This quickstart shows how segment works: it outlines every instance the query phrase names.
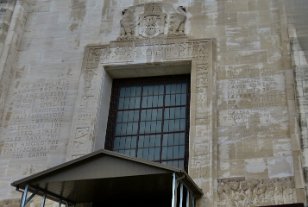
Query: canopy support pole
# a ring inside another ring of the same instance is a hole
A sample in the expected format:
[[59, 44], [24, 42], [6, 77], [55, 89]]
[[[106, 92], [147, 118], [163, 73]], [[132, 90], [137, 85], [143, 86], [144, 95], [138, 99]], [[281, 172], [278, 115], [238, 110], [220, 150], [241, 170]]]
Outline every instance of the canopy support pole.
[[190, 193], [189, 189], [187, 189], [186, 202], [186, 207], [189, 207], [189, 201], [190, 203], [189, 197], [190, 199]]
[[180, 187], [180, 196], [179, 207], [182, 207], [183, 197], [183, 185], [181, 182]]
[[27, 185], [26, 185], [24, 190], [22, 194], [21, 203], [20, 207], [25, 207], [27, 203], [27, 198], [28, 190], [29, 186]]
[[195, 207], [195, 199], [193, 194], [192, 197], [192, 207]]
[[175, 173], [173, 173], [172, 186], [172, 201], [171, 205], [172, 207], [176, 207], [177, 197], [177, 184], [176, 177]]
[[41, 207], [45, 207], [46, 197], [46, 196], [45, 194], [42, 198], [41, 205]]
[[32, 193], [30, 197], [28, 199], [27, 197], [26, 204], [32, 200], [32, 199], [36, 194], [37, 193]]

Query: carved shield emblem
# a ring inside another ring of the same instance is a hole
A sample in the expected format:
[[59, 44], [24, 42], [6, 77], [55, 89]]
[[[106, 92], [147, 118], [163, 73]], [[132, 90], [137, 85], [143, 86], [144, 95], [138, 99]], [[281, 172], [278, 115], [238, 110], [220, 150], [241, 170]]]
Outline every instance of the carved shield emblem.
[[139, 35], [145, 37], [154, 37], [164, 33], [164, 30], [166, 15], [164, 14], [160, 15], [151, 15], [143, 16], [145, 15], [140, 16], [140, 20]]

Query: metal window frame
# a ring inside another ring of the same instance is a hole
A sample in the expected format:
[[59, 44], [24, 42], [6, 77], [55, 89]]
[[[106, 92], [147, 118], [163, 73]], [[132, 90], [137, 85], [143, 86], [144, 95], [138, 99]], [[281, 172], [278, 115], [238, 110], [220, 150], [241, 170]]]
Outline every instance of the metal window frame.
[[[138, 86], [143, 86], [157, 84], [166, 84], [186, 82], [187, 83], [186, 94], [187, 103], [186, 105], [186, 127], [185, 131], [184, 162], [184, 168], [187, 172], [188, 168], [189, 146], [190, 112], [190, 74], [183, 75], [160, 76], [152, 77], [137, 78], [119, 79], [114, 79], [112, 85], [112, 90], [110, 104], [108, 120], [106, 136], [105, 143], [105, 148], [109, 150], [113, 150], [114, 148], [115, 133], [116, 125], [116, 117], [118, 109], [120, 90], [121, 87]], [[162, 140], [163, 135], [168, 133], [161, 132], [159, 133], [155, 133], [161, 135], [160, 153], [160, 157], [159, 162], [164, 161], [161, 159], [162, 149]], [[164, 112], [164, 108], [172, 108], [165, 106], [165, 100], [162, 108]], [[137, 110], [141, 111], [143, 109], [141, 106], [142, 102], [140, 102], [140, 108]], [[183, 160], [181, 159], [168, 159], [168, 161], [177, 160]], [[139, 141], [140, 132], [138, 132], [137, 136]], [[140, 124], [140, 111], [139, 114], [139, 120], [138, 125]], [[164, 119], [162, 119], [162, 128], [164, 123]], [[164, 90], [164, 100], [166, 95]], [[137, 154], [138, 147], [137, 145], [136, 152]], [[122, 111], [128, 111], [130, 110], [121, 110]], [[141, 128], [138, 126], [138, 130]], [[154, 106], [150, 109], [155, 108]], [[149, 133], [145, 135], [150, 135]]]

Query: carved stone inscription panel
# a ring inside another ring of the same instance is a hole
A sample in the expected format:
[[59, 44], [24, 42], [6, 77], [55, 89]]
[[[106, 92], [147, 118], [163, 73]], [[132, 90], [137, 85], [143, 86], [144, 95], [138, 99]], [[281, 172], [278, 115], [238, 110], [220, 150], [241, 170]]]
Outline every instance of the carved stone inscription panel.
[[217, 206], [222, 207], [228, 206], [231, 207], [244, 207], [259, 206], [276, 205], [288, 203], [293, 203], [297, 200], [296, 196], [296, 192], [294, 186], [294, 179], [291, 177], [285, 177], [287, 178], [265, 179], [256, 179], [246, 180], [243, 178], [227, 179], [223, 179], [218, 181], [218, 196], [219, 200]]
[[28, 82], [22, 83], [21, 88], [14, 93], [14, 100], [10, 100], [13, 104], [10, 109], [13, 110], [5, 112], [4, 132], [6, 132], [3, 141], [3, 145], [0, 152], [2, 157], [14, 158], [15, 159], [37, 158], [39, 159], [48, 157], [46, 155], [54, 154], [59, 151], [64, 151], [63, 139], [61, 139], [60, 133], [63, 126], [64, 116], [66, 110], [68, 95], [70, 84], [65, 78], [54, 80], [46, 79], [40, 79], [34, 82]]

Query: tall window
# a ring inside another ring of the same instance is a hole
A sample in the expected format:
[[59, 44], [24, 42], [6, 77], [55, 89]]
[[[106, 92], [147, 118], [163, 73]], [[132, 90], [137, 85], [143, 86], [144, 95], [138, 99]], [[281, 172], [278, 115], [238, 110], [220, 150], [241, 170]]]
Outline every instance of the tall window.
[[113, 81], [112, 97], [109, 115], [108, 126], [106, 141], [106, 148], [115, 151], [131, 156], [167, 164], [187, 170], [188, 146], [189, 118], [189, 102], [190, 98], [189, 93], [190, 79], [190, 75], [180, 75], [178, 76], [168, 76], [149, 78], [123, 79], [118, 79]]

